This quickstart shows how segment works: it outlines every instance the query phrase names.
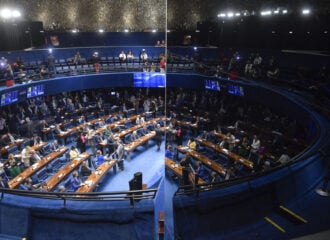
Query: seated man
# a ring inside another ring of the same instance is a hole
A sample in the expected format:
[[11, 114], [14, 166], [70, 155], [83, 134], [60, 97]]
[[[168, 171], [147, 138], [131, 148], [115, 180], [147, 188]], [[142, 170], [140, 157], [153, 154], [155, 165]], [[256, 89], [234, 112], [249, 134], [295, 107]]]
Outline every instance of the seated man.
[[130, 142], [134, 142], [138, 139], [137, 132], [135, 131], [134, 130], [130, 138]]
[[146, 135], [150, 132], [148, 128], [147, 129], [147, 125], [144, 125], [141, 131], [142, 136], [143, 135]]
[[220, 176], [215, 172], [212, 172], [211, 174], [210, 183], [214, 183], [222, 181], [221, 180]]
[[50, 145], [50, 149], [51, 151], [55, 151], [59, 149], [60, 146], [59, 145], [57, 140], [54, 140]]
[[87, 178], [92, 172], [91, 168], [89, 167], [88, 166], [86, 161], [85, 160], [82, 164], [81, 170], [81, 174], [83, 178]]
[[122, 52], [119, 54], [119, 59], [121, 64], [122, 63], [126, 62], [126, 53], [125, 55], [124, 51], [120, 51]]
[[31, 150], [30, 154], [31, 154], [30, 160], [32, 164], [33, 162], [33, 164], [41, 160], [43, 158], [38, 154], [39, 153], [34, 150]]

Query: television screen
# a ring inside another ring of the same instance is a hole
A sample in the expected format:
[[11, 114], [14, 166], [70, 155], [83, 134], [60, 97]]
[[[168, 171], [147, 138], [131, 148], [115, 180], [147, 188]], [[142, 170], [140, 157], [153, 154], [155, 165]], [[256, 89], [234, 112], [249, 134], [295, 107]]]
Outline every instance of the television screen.
[[44, 85], [37, 85], [29, 87], [28, 86], [27, 93], [27, 98], [30, 98], [38, 96], [44, 95]]
[[153, 87], [160, 88], [165, 87], [165, 75], [164, 73], [146, 72], [136, 72], [138, 73], [134, 73], [134, 78], [133, 76], [134, 83], [134, 87]]
[[220, 83], [218, 81], [212, 80], [205, 80], [205, 89], [213, 90], [216, 91], [220, 91]]
[[231, 94], [239, 96], [244, 96], [244, 88], [241, 86], [230, 84], [228, 84], [228, 93]]
[[18, 91], [13, 91], [11, 92], [3, 93], [1, 96], [1, 106], [7, 105], [13, 103], [17, 102], [18, 100]]

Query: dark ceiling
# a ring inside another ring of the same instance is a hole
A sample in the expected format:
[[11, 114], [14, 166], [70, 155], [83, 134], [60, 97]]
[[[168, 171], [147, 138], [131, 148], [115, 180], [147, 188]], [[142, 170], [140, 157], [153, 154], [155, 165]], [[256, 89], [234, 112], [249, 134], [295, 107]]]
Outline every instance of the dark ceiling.
[[0, 0], [0, 8], [7, 6], [20, 9], [25, 20], [42, 21], [45, 29], [68, 30], [76, 28], [82, 31], [94, 31], [101, 28], [107, 31], [122, 31], [125, 29], [129, 29], [133, 31], [142, 31], [146, 29], [157, 29], [162, 31], [166, 29], [166, 23], [168, 29], [195, 29], [197, 22], [201, 22], [211, 20], [215, 20], [218, 13], [227, 10], [240, 11], [245, 10], [258, 12], [263, 9], [268, 8], [286, 7], [291, 11], [297, 11], [304, 6], [311, 6], [314, 12], [318, 12], [329, 13], [330, 0], [305, 1], [297, 0], [293, 1], [277, 0], [276, 1], [268, 0], [263, 1], [259, 0], [153, 0], [50, 0]]

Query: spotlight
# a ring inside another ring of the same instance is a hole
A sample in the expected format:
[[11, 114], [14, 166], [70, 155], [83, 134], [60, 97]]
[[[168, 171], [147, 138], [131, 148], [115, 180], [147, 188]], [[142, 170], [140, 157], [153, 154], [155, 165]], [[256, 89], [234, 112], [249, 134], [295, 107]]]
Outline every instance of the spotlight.
[[196, 29], [195, 32], [198, 33], [201, 31], [198, 29]]
[[76, 29], [72, 29], [71, 31], [72, 33], [76, 33], [80, 30]]
[[279, 10], [274, 10], [273, 13], [275, 14], [279, 14]]
[[195, 50], [193, 51], [197, 51], [197, 47], [192, 48]]
[[293, 34], [293, 31], [289, 31], [289, 34]]
[[303, 9], [302, 12], [303, 15], [309, 15], [310, 13], [310, 9]]
[[7, 19], [8, 19], [12, 16], [12, 12], [8, 9], [2, 9], [0, 14], [2, 18]]
[[261, 11], [261, 16], [267, 16], [272, 14], [273, 13], [269, 10], [265, 11]]
[[12, 16], [15, 18], [17, 18], [21, 17], [21, 13], [17, 10], [13, 10], [12, 12]]
[[325, 29], [324, 34], [327, 34], [329, 32], [326, 30]]
[[99, 29], [98, 32], [100, 33], [104, 33], [104, 29]]
[[228, 18], [232, 18], [234, 15], [234, 13], [232, 12], [228, 12], [227, 15]]
[[52, 53], [53, 50], [50, 48], [48, 50], [49, 53]]

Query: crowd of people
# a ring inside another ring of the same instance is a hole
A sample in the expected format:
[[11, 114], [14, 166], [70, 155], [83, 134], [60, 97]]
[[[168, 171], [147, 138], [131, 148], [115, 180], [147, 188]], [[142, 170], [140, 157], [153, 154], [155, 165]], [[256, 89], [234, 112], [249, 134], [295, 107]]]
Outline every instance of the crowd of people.
[[[18, 175], [27, 168], [38, 162], [50, 151], [55, 151], [62, 146], [70, 146], [69, 153], [62, 158], [71, 160], [88, 150], [95, 157], [95, 161], [86, 161], [78, 172], [79, 178], [75, 172], [68, 180], [67, 186], [62, 186], [56, 191], [75, 191], [82, 182], [81, 176], [85, 177], [105, 161], [116, 159], [119, 170], [124, 170], [124, 140], [114, 134], [121, 131], [121, 125], [118, 129], [107, 127], [103, 131], [95, 133], [95, 129], [106, 125], [105, 120], [100, 118], [115, 110], [116, 116], [111, 117], [111, 121], [116, 121], [127, 118], [130, 110], [137, 115], [136, 124], [143, 126], [142, 131], [149, 132], [145, 125], [145, 119], [137, 113], [144, 112], [151, 112], [154, 117], [156, 112], [165, 112], [163, 90], [151, 90], [145, 91], [141, 89], [116, 89], [116, 94], [112, 95], [113, 89], [99, 89], [87, 91], [68, 92], [51, 96], [34, 98], [22, 103], [1, 108], [0, 121], [2, 125], [0, 143], [0, 148], [4, 149], [11, 144], [15, 144], [17, 140], [24, 139], [27, 143], [14, 153], [2, 151], [0, 169], [3, 174], [11, 179]], [[20, 188], [45, 191], [45, 185], [34, 177], [25, 181]], [[73, 126], [79, 126], [74, 136], [59, 137]], [[155, 122], [156, 140], [159, 151], [163, 133], [156, 133], [160, 129]], [[32, 146], [37, 146], [42, 142], [48, 142], [49, 151], [42, 149], [35, 151]], [[88, 124], [88, 116], [102, 119], [95, 125]], [[105, 140], [106, 146], [99, 145]], [[51, 129], [51, 132], [44, 132], [45, 129]], [[135, 134], [135, 141], [139, 137]], [[69, 142], [67, 138], [71, 138]]]
[[[221, 176], [207, 166], [203, 166], [197, 161], [192, 161], [192, 157], [188, 154], [183, 156], [184, 162], [188, 157], [196, 171], [197, 175], [207, 182], [211, 182], [215, 179], [227, 180], [233, 178], [268, 170], [272, 167], [287, 163], [293, 157], [306, 147], [311, 139], [307, 137], [307, 126], [302, 126], [294, 119], [292, 119], [287, 116], [261, 104], [256, 104], [241, 97], [221, 94], [215, 91], [204, 91], [173, 89], [167, 89], [167, 110], [169, 122], [167, 131], [166, 144], [166, 157], [181, 162], [181, 158], [176, 159], [174, 152], [175, 146], [186, 146], [190, 149], [198, 151], [204, 154], [209, 154], [211, 160], [221, 161], [227, 168], [226, 176]], [[234, 153], [245, 159], [251, 161], [253, 165], [253, 169], [244, 169], [243, 165], [236, 161], [221, 159], [221, 155], [213, 151], [209, 152], [206, 147], [204, 147], [196, 141], [196, 138], [211, 142], [222, 148]], [[179, 122], [186, 120], [189, 122], [188, 126]], [[225, 136], [221, 138], [216, 136], [221, 134]], [[209, 170], [205, 172], [205, 168]]]
[[[82, 56], [79, 51], [75, 53], [73, 57], [61, 62], [54, 56], [53, 51], [49, 51], [46, 60], [41, 62], [40, 64], [26, 65], [21, 57], [18, 57], [15, 61], [11, 62], [3, 57], [0, 60], [0, 79], [9, 80], [15, 80], [15, 83], [24, 83], [47, 78], [52, 78], [64, 73], [67, 74], [78, 75], [76, 74], [86, 73], [86, 70], [77, 67], [90, 64], [92, 67], [91, 72], [99, 73], [101, 71], [109, 71], [101, 67], [101, 64], [107, 64], [114, 63], [114, 68], [117, 60], [123, 66], [134, 61], [141, 63], [135, 71], [154, 72], [165, 72], [166, 62], [166, 58], [164, 53], [161, 53], [156, 59], [155, 56], [150, 57], [146, 49], [141, 49], [141, 51], [135, 56], [131, 50], [128, 50], [126, 54], [122, 49], [118, 56], [114, 56], [110, 57], [106, 56], [102, 57], [99, 52], [95, 51], [91, 56]], [[58, 71], [56, 67], [64, 67], [68, 67], [68, 70]], [[83, 72], [79, 73], [79, 69]], [[108, 60], [112, 58], [112, 61]]]

